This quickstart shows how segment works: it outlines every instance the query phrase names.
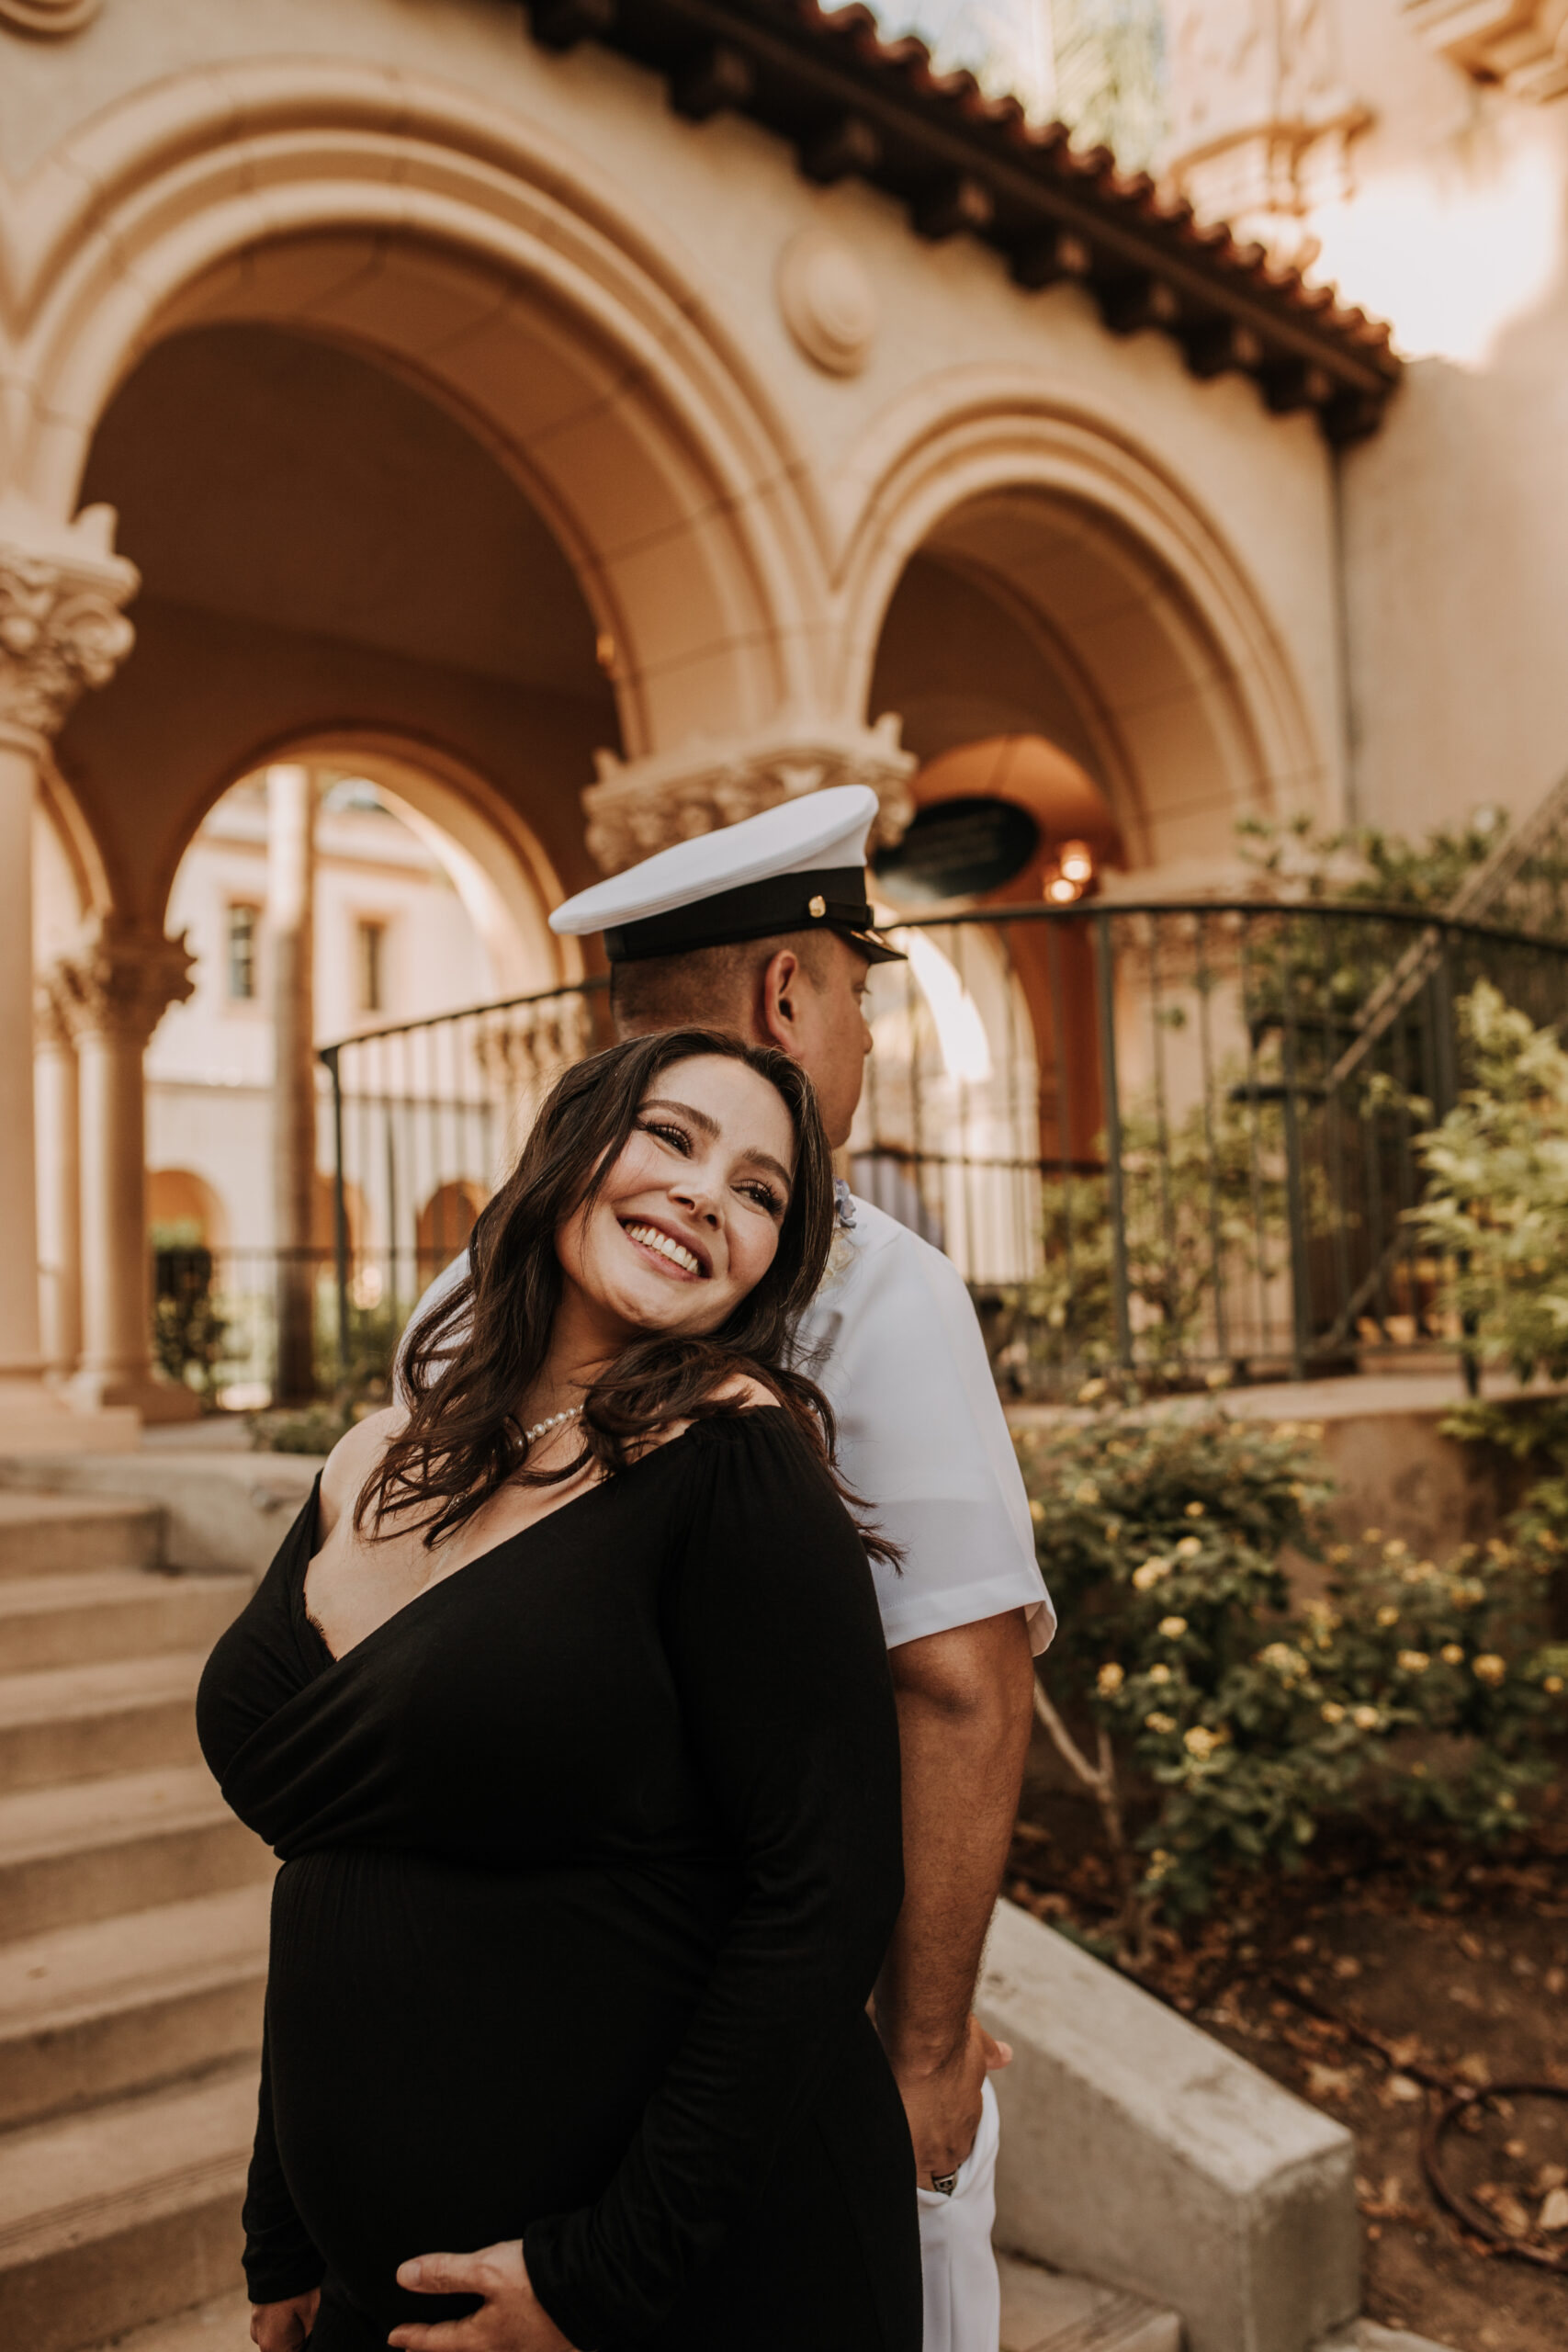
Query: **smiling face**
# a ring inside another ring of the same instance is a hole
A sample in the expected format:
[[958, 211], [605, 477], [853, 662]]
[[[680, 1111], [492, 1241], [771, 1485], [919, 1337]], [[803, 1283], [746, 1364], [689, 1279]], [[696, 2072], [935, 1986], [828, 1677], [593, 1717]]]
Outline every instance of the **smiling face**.
[[570, 1304], [592, 1323], [604, 1346], [614, 1349], [637, 1335], [660, 1332], [702, 1335], [718, 1329], [769, 1270], [774, 1257], [794, 1181], [795, 1145], [790, 1112], [772, 1084], [743, 1062], [704, 1054], [669, 1065], [656, 1075], [630, 1135], [596, 1195], [558, 1227], [556, 1246]]

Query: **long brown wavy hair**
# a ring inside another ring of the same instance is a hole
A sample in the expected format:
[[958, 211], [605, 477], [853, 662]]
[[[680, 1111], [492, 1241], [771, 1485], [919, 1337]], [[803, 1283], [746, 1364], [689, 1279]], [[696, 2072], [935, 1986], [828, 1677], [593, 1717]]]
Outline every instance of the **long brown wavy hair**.
[[[568, 1069], [545, 1102], [513, 1173], [480, 1215], [469, 1241], [469, 1272], [412, 1326], [400, 1368], [411, 1412], [357, 1498], [354, 1523], [381, 1536], [388, 1515], [421, 1509], [427, 1548], [457, 1532], [507, 1481], [558, 1485], [596, 1463], [607, 1475], [626, 1468], [671, 1424], [746, 1409], [716, 1393], [740, 1374], [759, 1382], [790, 1412], [834, 1477], [834, 1416], [822, 1392], [790, 1362], [796, 1325], [823, 1277], [835, 1221], [831, 1157], [810, 1080], [790, 1057], [719, 1033], [689, 1028], [626, 1040]], [[660, 1333], [633, 1342], [598, 1377], [583, 1400], [581, 1451], [560, 1470], [531, 1470], [521, 1409], [544, 1368], [563, 1284], [556, 1241], [560, 1226], [596, 1197], [628, 1139], [654, 1080], [672, 1064], [704, 1055], [739, 1060], [772, 1083], [789, 1111], [796, 1150], [793, 1186], [771, 1267], [716, 1331], [702, 1337]], [[896, 1549], [862, 1523], [861, 1536], [873, 1556], [896, 1561]]]

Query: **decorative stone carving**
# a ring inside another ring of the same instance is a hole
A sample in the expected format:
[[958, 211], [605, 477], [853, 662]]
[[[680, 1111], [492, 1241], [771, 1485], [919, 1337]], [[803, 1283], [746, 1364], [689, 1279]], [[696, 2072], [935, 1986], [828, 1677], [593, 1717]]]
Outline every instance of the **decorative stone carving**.
[[64, 528], [12, 499], [0, 502], [0, 725], [35, 738], [55, 735], [83, 688], [106, 684], [134, 643], [134, 629], [120, 609], [140, 583], [134, 566], [112, 553], [113, 509], [92, 507]]
[[809, 228], [797, 233], [782, 250], [777, 268], [776, 289], [780, 311], [796, 344], [808, 358], [829, 373], [854, 375], [865, 367], [881, 320], [874, 287], [855, 254], [837, 237], [822, 229]]
[[57, 967], [34, 974], [34, 1046], [36, 1052], [73, 1053], [75, 1048], [65, 997], [62, 974]]
[[1172, 11], [1171, 74], [1172, 136], [1166, 168], [1202, 217], [1226, 220], [1240, 235], [1262, 241], [1278, 258], [1304, 266], [1317, 250], [1304, 220], [1316, 206], [1349, 193], [1351, 141], [1371, 120], [1371, 113], [1344, 89], [1337, 69], [1329, 0], [1177, 0]]
[[167, 1007], [188, 999], [196, 988], [191, 974], [197, 957], [186, 945], [186, 933], [172, 939], [153, 925], [110, 914], [93, 918], [85, 929], [79, 948], [55, 964], [47, 983], [75, 1042], [90, 1037], [109, 1039], [140, 1048], [146, 1046]]
[[103, 0], [0, 0], [0, 25], [47, 37], [62, 37], [79, 30], [96, 16]]
[[1568, 93], [1568, 0], [1403, 0], [1413, 28], [1428, 44], [1478, 79], [1500, 84], [1513, 96], [1541, 102]]
[[918, 762], [899, 742], [900, 720], [889, 714], [872, 729], [826, 726], [782, 728], [776, 734], [723, 745], [696, 745], [628, 763], [607, 751], [597, 753], [599, 780], [582, 793], [589, 850], [604, 872], [615, 872], [673, 843], [745, 819], [776, 804], [833, 785], [868, 784], [882, 804], [873, 838], [877, 844], [898, 840], [914, 811], [907, 784]]

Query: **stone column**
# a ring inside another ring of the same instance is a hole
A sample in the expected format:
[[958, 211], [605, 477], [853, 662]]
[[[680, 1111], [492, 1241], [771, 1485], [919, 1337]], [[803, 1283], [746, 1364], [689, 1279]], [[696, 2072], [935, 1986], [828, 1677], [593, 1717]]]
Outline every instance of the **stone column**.
[[43, 1363], [52, 1383], [67, 1378], [76, 1368], [81, 1344], [79, 1097], [77, 1057], [68, 1019], [54, 978], [41, 974], [36, 986], [34, 1066], [38, 1197], [39, 1309]]
[[79, 1070], [81, 1148], [83, 1348], [80, 1367], [70, 1384], [71, 1401], [85, 1409], [130, 1405], [150, 1421], [194, 1418], [201, 1408], [192, 1391], [153, 1375], [151, 1345], [151, 1284], [146, 1206], [144, 1055], [150, 1038], [166, 1007], [192, 994], [191, 954], [155, 927], [108, 916], [91, 924], [79, 952], [56, 966], [57, 987], [74, 1040]]
[[267, 770], [268, 832], [267, 944], [271, 963], [274, 1046], [273, 1119], [274, 1234], [277, 1252], [276, 1403], [307, 1403], [314, 1395], [314, 1325], [315, 1268], [310, 1254], [313, 1240], [316, 1168], [316, 1105], [314, 1037], [314, 779], [307, 766], [276, 765]]
[[861, 784], [875, 789], [882, 808], [872, 845], [897, 841], [914, 811], [908, 786], [918, 761], [900, 745], [900, 720], [889, 715], [872, 728], [808, 721], [783, 722], [746, 739], [718, 743], [700, 741], [627, 763], [607, 751], [598, 753], [598, 780], [582, 793], [590, 852], [606, 872], [616, 872], [677, 842], [736, 822], [782, 802], [829, 786]]
[[43, 1385], [38, 1274], [33, 1059], [33, 959], [31, 910], [31, 829], [41, 760], [82, 689], [106, 684], [133, 644], [133, 630], [120, 609], [138, 585], [134, 567], [112, 554], [113, 510], [96, 506], [64, 526], [11, 495], [0, 500], [0, 1447], [125, 1442], [135, 1426], [121, 1415], [118, 1429], [75, 1430], [59, 1397]]

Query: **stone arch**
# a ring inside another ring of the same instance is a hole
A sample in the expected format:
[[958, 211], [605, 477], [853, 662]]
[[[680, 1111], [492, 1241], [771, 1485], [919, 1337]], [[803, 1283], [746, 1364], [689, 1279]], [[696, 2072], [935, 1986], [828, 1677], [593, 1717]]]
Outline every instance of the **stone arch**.
[[142, 353], [177, 326], [226, 318], [284, 323], [346, 342], [408, 373], [481, 435], [543, 513], [570, 558], [612, 653], [624, 748], [630, 757], [670, 747], [695, 730], [741, 731], [810, 699], [808, 610], [819, 530], [795, 489], [789, 439], [762, 390], [705, 310], [691, 273], [647, 235], [632, 198], [534, 123], [367, 64], [291, 62], [286, 76], [264, 63], [220, 65], [161, 81], [83, 128], [65, 160], [23, 185], [11, 240], [20, 328], [17, 380], [35, 389], [0, 447], [0, 472], [48, 514], [71, 514], [93, 431], [117, 384]]
[[865, 462], [874, 479], [845, 565], [840, 695], [874, 700], [878, 650], [895, 594], [913, 564], [929, 562], [966, 584], [1032, 642], [1076, 714], [1082, 738], [1067, 746], [1108, 793], [1132, 865], [1230, 860], [1234, 822], [1244, 811], [1325, 806], [1329, 776], [1297, 681], [1257, 588], [1214, 524], [1180, 483], [1127, 433], [1032, 386], [1008, 383], [937, 406], [938, 394], [920, 394], [912, 415], [885, 421]]
[[182, 837], [167, 847], [156, 920], [164, 922], [178, 867], [207, 813], [236, 783], [274, 763], [340, 767], [376, 783], [400, 817], [444, 865], [491, 959], [502, 994], [523, 993], [581, 978], [583, 962], [578, 944], [550, 933], [545, 915], [568, 894], [537, 832], [488, 776], [457, 752], [389, 729], [347, 726], [287, 735], [243, 752], [208, 781], [202, 798], [190, 806]]
[[147, 1179], [147, 1217], [150, 1229], [162, 1226], [189, 1227], [197, 1238], [193, 1245], [219, 1251], [227, 1248], [231, 1237], [228, 1208], [218, 1188], [207, 1178], [192, 1169], [175, 1166], [149, 1170]]

